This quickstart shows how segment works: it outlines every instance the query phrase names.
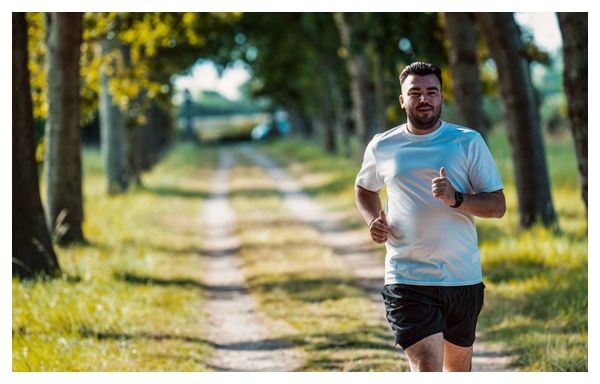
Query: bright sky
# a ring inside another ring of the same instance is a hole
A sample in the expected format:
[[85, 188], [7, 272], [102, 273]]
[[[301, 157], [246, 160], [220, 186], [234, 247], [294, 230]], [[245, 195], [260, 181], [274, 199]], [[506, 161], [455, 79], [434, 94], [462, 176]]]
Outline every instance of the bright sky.
[[[239, 87], [245, 83], [251, 76], [241, 63], [236, 65], [230, 69], [226, 70], [220, 79], [215, 68], [211, 62], [203, 62], [195, 65], [190, 76], [178, 76], [175, 81], [175, 86], [177, 93], [174, 99], [175, 104], [179, 104], [182, 100], [181, 94], [185, 88], [190, 90], [193, 98], [197, 98], [200, 91], [207, 90], [217, 91], [226, 97], [232, 100], [238, 99], [240, 95], [239, 91]], [[515, 17], [518, 23], [522, 26], [529, 28], [533, 33], [535, 41], [541, 48], [553, 53], [561, 46], [562, 42], [557, 20], [554, 13], [546, 12], [548, 13], [517, 13]]]
[[[184, 89], [188, 89], [194, 99], [198, 97], [200, 91], [211, 90], [216, 91], [228, 98], [232, 100], [238, 99], [240, 95], [239, 88], [242, 85], [250, 78], [249, 72], [245, 69], [243, 63], [236, 64], [231, 68], [224, 71], [220, 78], [214, 65], [210, 61], [207, 61], [196, 64], [193, 68], [190, 76], [177, 76], [174, 82], [177, 93], [183, 92]], [[181, 95], [176, 95], [175, 104], [181, 103]]]
[[548, 12], [549, 13], [516, 13], [515, 17], [518, 23], [522, 26], [529, 28], [533, 33], [535, 41], [539, 47], [553, 53], [562, 45], [562, 40], [556, 14]]

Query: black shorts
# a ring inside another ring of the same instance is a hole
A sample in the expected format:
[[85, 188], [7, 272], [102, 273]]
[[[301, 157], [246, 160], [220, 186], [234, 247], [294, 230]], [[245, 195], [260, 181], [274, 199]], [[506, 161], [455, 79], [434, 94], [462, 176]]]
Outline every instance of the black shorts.
[[424, 286], [401, 284], [393, 284], [385, 285], [382, 292], [388, 320], [395, 335], [397, 344], [405, 349], [424, 338], [443, 331], [444, 339], [458, 346], [467, 347], [471, 346], [475, 339], [475, 332], [477, 320], [483, 305], [485, 284], [480, 283], [475, 285], [457, 286]]

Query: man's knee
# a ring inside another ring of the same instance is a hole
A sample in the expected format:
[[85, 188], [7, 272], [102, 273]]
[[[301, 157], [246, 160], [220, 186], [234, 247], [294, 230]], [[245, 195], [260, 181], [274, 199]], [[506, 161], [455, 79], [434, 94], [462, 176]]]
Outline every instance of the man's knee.
[[472, 353], [473, 347], [462, 347], [454, 344], [445, 340], [444, 343], [444, 370], [454, 372], [467, 372], [471, 371], [472, 367]]
[[420, 353], [407, 354], [410, 363], [411, 371], [416, 372], [437, 372], [442, 371], [443, 365], [441, 360], [435, 353], [423, 352], [418, 352]]
[[405, 350], [406, 356], [408, 357], [412, 371], [442, 371], [443, 365], [443, 335], [440, 333], [426, 337]]

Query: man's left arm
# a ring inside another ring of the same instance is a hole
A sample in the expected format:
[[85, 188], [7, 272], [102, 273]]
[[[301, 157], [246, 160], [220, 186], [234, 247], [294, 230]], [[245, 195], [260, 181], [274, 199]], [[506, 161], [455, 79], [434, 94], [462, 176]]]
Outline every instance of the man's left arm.
[[[506, 205], [503, 190], [499, 190], [492, 192], [482, 192], [474, 194], [463, 194], [463, 203], [457, 208], [467, 212], [475, 216], [486, 218], [500, 218], [506, 213]], [[439, 177], [432, 179], [432, 194], [447, 205], [451, 206], [456, 204], [455, 189], [446, 177], [445, 169], [441, 167]]]
[[[505, 197], [502, 189], [494, 192], [484, 192], [473, 194], [463, 194], [463, 201], [459, 208], [475, 216], [486, 218], [500, 218], [505, 214], [506, 210]], [[456, 201], [453, 198], [449, 205], [454, 205]]]

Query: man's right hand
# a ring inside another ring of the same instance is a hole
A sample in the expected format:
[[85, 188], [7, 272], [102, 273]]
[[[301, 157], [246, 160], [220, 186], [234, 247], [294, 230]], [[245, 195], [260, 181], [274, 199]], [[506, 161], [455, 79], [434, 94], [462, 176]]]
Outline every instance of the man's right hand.
[[385, 243], [388, 237], [389, 229], [386, 217], [384, 211], [380, 209], [380, 215], [370, 223], [369, 228], [371, 236], [374, 241], [378, 243]]

